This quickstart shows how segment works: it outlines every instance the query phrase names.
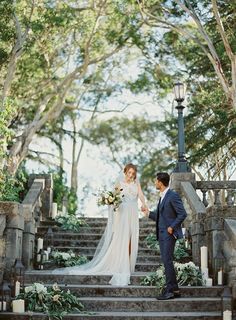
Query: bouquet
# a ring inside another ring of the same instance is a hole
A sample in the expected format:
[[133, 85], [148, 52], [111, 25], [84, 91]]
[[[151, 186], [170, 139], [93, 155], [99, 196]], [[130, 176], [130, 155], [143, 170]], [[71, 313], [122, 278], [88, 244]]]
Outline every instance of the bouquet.
[[114, 207], [114, 211], [116, 211], [121, 203], [122, 203], [122, 198], [125, 196], [121, 193], [123, 189], [117, 188], [116, 187], [114, 191], [103, 191], [99, 194], [97, 202], [99, 206], [106, 205], [110, 206], [110, 205]]

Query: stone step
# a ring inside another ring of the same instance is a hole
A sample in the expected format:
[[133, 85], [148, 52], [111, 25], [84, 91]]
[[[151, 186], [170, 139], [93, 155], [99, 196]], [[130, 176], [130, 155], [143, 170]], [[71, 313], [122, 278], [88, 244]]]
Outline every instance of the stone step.
[[[109, 285], [89, 285], [67, 284], [69, 285], [60, 284], [60, 288], [64, 290], [68, 289], [75, 294], [80, 297], [90, 296], [91, 297], [142, 297], [155, 298], [157, 294], [157, 290], [155, 286], [151, 286], [131, 285], [122, 287]], [[180, 287], [181, 293], [181, 298], [188, 297], [220, 297], [223, 292], [223, 286], [215, 286], [209, 287], [197, 286], [195, 287], [183, 286]], [[52, 287], [52, 284], [47, 285]]]
[[116, 311], [123, 312], [128, 310], [134, 312], [156, 312], [160, 311], [177, 312], [191, 312], [192, 310], [200, 312], [209, 311], [216, 311], [220, 312], [221, 308], [221, 301], [220, 297], [183, 297], [177, 299], [165, 300], [158, 300], [154, 298], [132, 297], [80, 297], [80, 302], [84, 305], [85, 309], [93, 312], [102, 311]]
[[[78, 246], [83, 247], [97, 247], [98, 244], [100, 239], [94, 240], [88, 239], [84, 237], [82, 238], [84, 239], [66, 239], [62, 237], [63, 238], [56, 238], [54, 237], [53, 241], [53, 245], [54, 247], [67, 246], [74, 247]], [[144, 241], [139, 241], [140, 246], [148, 248], [146, 242]]]
[[[137, 261], [136, 265], [135, 266], [135, 271], [153, 272], [155, 272], [160, 265], [160, 262], [157, 261], [153, 262], [150, 262], [149, 260], [147, 261]], [[47, 270], [51, 270], [56, 268], [54, 264], [50, 263], [50, 260], [49, 263], [45, 263], [44, 265], [44, 269]], [[160, 261], [160, 259], [158, 260]]]
[[[88, 285], [86, 284], [95, 285], [104, 285], [109, 284], [109, 280], [111, 279], [111, 275], [74, 275], [52, 274], [52, 271], [46, 270], [32, 270], [25, 273], [25, 283], [31, 284], [29, 283], [40, 282], [46, 284], [52, 284], [56, 282], [59, 284], [79, 284]], [[150, 272], [134, 272], [131, 276], [131, 285], [140, 285], [142, 278], [150, 274]]]
[[[79, 231], [78, 230], [78, 234], [91, 233], [101, 234], [104, 232], [105, 228], [103, 227], [92, 227], [94, 228], [86, 227], [81, 227]], [[151, 226], [153, 227], [145, 228], [140, 228], [139, 233], [141, 235], [148, 235], [151, 233], [155, 233], [155, 225]], [[48, 228], [44, 226], [41, 226], [37, 228], [37, 233], [44, 234], [47, 232]], [[61, 230], [59, 227], [52, 227], [53, 234], [54, 233], [62, 232], [62, 228]], [[71, 231], [69, 230], [63, 230], [64, 234], [65, 233], [69, 233], [70, 235]]]
[[[145, 255], [141, 255], [139, 254], [137, 258], [137, 263], [142, 262], [158, 263], [161, 263], [161, 259], [160, 256], [156, 255], [155, 256], [147, 255], [149, 256]], [[90, 260], [93, 258], [93, 255], [86, 255], [87, 259]]]
[[[57, 231], [59, 232], [55, 232], [53, 236], [54, 240], [60, 240], [58, 239], [69, 240], [84, 240], [86, 239], [87, 241], [92, 240], [96, 241], [95, 240], [99, 241], [101, 238], [101, 234], [99, 233], [80, 233], [70, 232], [70, 233], [62, 231], [61, 232]], [[139, 236], [139, 240], [140, 242], [144, 241], [147, 236], [148, 235], [144, 234]], [[45, 233], [41, 233], [37, 232], [37, 237], [43, 237]]]
[[[99, 226], [101, 227], [105, 227], [107, 223], [107, 219], [105, 218], [89, 218], [85, 219], [82, 219], [82, 222], [83, 221], [89, 225], [91, 227]], [[149, 219], [143, 218], [145, 219], [139, 219], [139, 223], [140, 227], [142, 227], [147, 226], [145, 227], [151, 226], [156, 223]], [[56, 222], [53, 220], [44, 220], [46, 221], [41, 221], [40, 224], [47, 227], [57, 226], [57, 222]]]
[[[57, 246], [56, 249], [60, 251], [67, 251], [72, 250], [72, 251], [81, 255], [94, 255], [96, 248], [97, 247], [91, 247], [69, 246]], [[138, 251], [138, 255], [147, 256], [158, 256], [158, 254], [157, 250], [153, 249], [145, 248], [141, 248], [139, 247]]]
[[[89, 314], [84, 313], [77, 314], [79, 313], [69, 314], [63, 317], [64, 320], [75, 320], [79, 319], [86, 320], [94, 320], [98, 319], [113, 320], [154, 320], [158, 319], [165, 320], [223, 320], [220, 312], [213, 311], [211, 312], [207, 311], [203, 312], [193, 312], [195, 311], [187, 312], [162, 312], [164, 311], [156, 312], [119, 312], [114, 312], [104, 311], [102, 312], [91, 313]], [[15, 314], [8, 312], [3, 312], [5, 313], [0, 315], [0, 319], [5, 320], [48, 320], [48, 316], [44, 314], [40, 313], [30, 313], [30, 319], [28, 311], [22, 314]]]

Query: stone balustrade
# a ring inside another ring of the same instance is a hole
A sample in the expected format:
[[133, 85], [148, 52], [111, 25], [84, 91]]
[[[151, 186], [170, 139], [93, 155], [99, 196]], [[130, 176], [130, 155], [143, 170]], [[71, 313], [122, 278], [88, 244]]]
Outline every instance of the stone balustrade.
[[232, 207], [236, 205], [236, 181], [196, 181], [195, 185], [196, 189], [201, 191], [202, 195], [202, 200], [203, 204], [207, 207], [210, 206], [223, 206]]
[[208, 247], [208, 265], [210, 273], [214, 280], [214, 283], [217, 284], [217, 272], [222, 268], [224, 272], [224, 280], [231, 286], [234, 299], [236, 298], [236, 221], [236, 181], [194, 181], [189, 173], [182, 173], [176, 179], [176, 172], [173, 178], [175, 189], [179, 192], [183, 200], [186, 209], [188, 213], [188, 217], [185, 222], [185, 226], [189, 229], [192, 240], [192, 249], [193, 261], [200, 266], [200, 247], [204, 245]]
[[33, 267], [33, 262], [35, 254], [35, 234], [37, 231], [37, 226], [41, 220], [43, 220], [50, 216], [51, 212], [52, 198], [52, 179], [51, 175], [32, 175], [29, 180], [29, 190], [25, 198], [22, 203], [12, 202], [0, 202], [0, 280], [3, 280], [3, 274], [5, 278], [9, 278], [12, 266], [13, 266], [15, 259], [21, 259], [25, 267], [29, 269]]

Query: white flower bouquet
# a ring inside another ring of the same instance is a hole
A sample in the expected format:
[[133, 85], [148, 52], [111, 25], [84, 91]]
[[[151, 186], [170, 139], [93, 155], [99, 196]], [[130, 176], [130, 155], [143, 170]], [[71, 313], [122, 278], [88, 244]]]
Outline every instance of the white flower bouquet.
[[115, 188], [115, 190], [113, 191], [107, 191], [105, 190], [100, 193], [98, 197], [97, 204], [100, 206], [106, 205], [115, 207], [114, 208], [114, 211], [116, 211], [121, 203], [122, 203], [122, 198], [125, 196], [122, 194], [122, 190], [124, 189]]

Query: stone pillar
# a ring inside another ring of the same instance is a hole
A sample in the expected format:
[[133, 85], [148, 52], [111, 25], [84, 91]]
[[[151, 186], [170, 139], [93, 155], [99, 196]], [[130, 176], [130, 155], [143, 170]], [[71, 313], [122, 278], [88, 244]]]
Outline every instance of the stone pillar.
[[178, 192], [182, 193], [181, 192], [181, 185], [180, 187], [181, 182], [190, 182], [194, 187], [195, 185], [195, 174], [190, 172], [183, 173], [179, 172], [173, 172], [171, 175], [170, 187]]
[[236, 303], [236, 249], [235, 251], [236, 245], [236, 219], [232, 218], [228, 218], [230, 219], [225, 219], [224, 224], [224, 235], [225, 237], [223, 243], [222, 241], [224, 256], [225, 254], [225, 270], [227, 274], [227, 283], [232, 289], [232, 293], [235, 305]]
[[51, 217], [52, 208], [53, 196], [53, 183], [52, 174], [31, 174], [29, 178], [29, 186], [31, 186], [32, 185], [34, 181], [38, 181], [43, 180], [45, 181], [44, 189], [41, 195], [42, 206], [41, 208], [42, 216], [42, 220], [46, 220], [47, 218]]
[[218, 270], [215, 270], [215, 260], [218, 254], [222, 252], [223, 250], [223, 246], [222, 246], [224, 239], [223, 235], [224, 221], [224, 216], [223, 209], [220, 207], [215, 206], [208, 208], [206, 212], [206, 217], [204, 223], [204, 229], [206, 233], [206, 245], [208, 248], [208, 259], [209, 269], [212, 275], [215, 279], [216, 282], [216, 275]]
[[23, 237], [23, 248], [24, 248], [22, 256], [22, 260], [24, 265], [27, 269], [31, 269], [33, 266], [34, 257], [35, 237], [35, 225], [34, 214], [33, 210], [32, 205], [27, 204], [23, 204], [23, 211], [25, 222]]
[[192, 246], [192, 258], [194, 263], [200, 266], [200, 250], [201, 246], [206, 245], [205, 240], [205, 234], [203, 222], [201, 217], [197, 217], [199, 218], [195, 218], [191, 225]]
[[5, 247], [6, 256], [5, 261], [5, 271], [6, 277], [10, 276], [11, 267], [12, 267], [16, 259], [22, 259], [22, 244], [23, 240], [24, 220], [22, 208], [21, 204], [14, 202], [0, 202], [0, 211], [6, 215], [5, 239], [6, 242]]

